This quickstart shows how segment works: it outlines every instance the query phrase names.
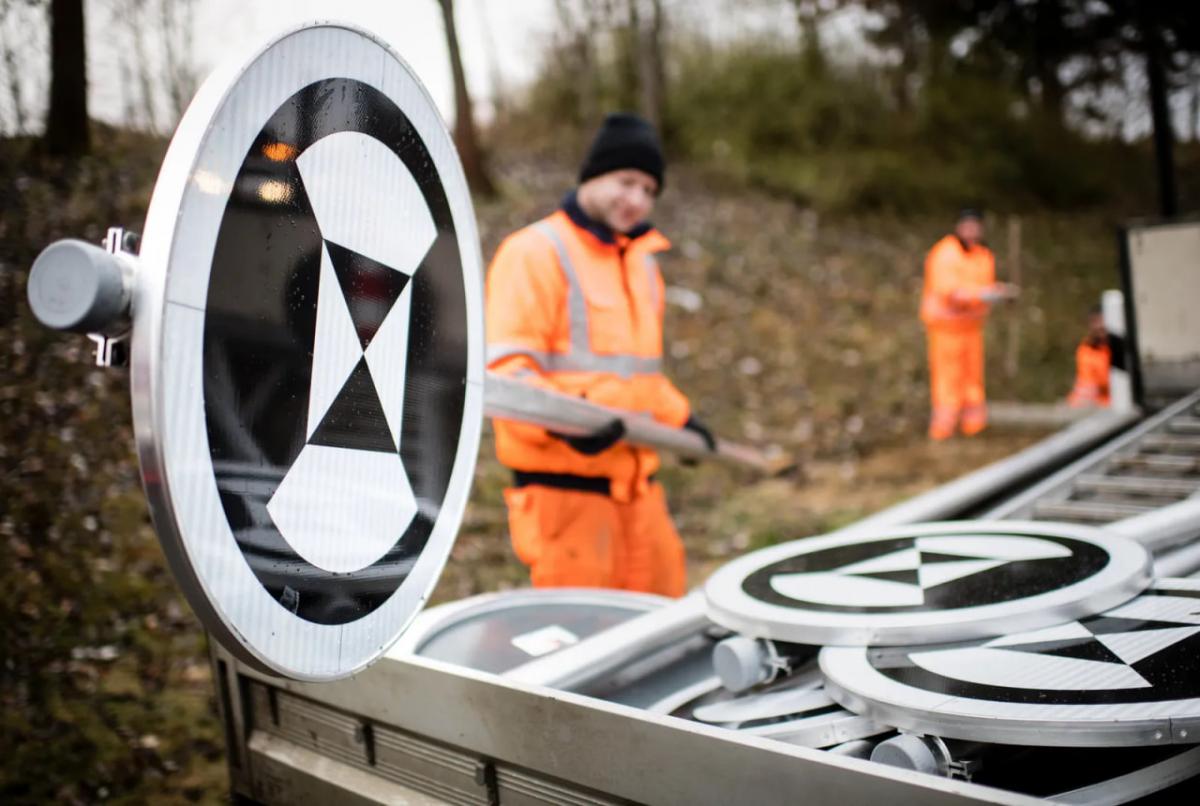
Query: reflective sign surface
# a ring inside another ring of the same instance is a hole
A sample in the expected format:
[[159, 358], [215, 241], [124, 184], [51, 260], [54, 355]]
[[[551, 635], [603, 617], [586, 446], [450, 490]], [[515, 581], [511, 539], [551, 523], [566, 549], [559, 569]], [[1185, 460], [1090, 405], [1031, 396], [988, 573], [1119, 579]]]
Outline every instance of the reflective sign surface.
[[902, 644], [996, 635], [1012, 628], [1042, 626], [1093, 613], [1133, 597], [1149, 583], [1149, 555], [1140, 545], [1093, 529], [1040, 523], [996, 522], [916, 524], [868, 535], [812, 537], [755, 552], [720, 568], [705, 586], [711, 619], [746, 634], [809, 644]]
[[400, 58], [365, 32], [320, 24], [286, 34], [242, 67], [213, 76], [200, 91], [173, 141], [154, 195], [142, 252], [143, 263], [161, 271], [135, 307], [135, 415], [155, 521], [177, 576], [205, 624], [242, 656], [290, 676], [323, 680], [351, 673], [384, 652], [418, 610], [445, 561], [465, 505], [478, 439], [482, 391], [480, 261], [470, 200], [450, 138], [423, 88]]
[[982, 641], [949, 646], [880, 648], [826, 648], [819, 658], [832, 697], [855, 710], [903, 727], [957, 738], [1063, 746], [1189, 743], [1200, 739], [1200, 580], [1161, 580], [1142, 595], [1118, 607], [1086, 619]]

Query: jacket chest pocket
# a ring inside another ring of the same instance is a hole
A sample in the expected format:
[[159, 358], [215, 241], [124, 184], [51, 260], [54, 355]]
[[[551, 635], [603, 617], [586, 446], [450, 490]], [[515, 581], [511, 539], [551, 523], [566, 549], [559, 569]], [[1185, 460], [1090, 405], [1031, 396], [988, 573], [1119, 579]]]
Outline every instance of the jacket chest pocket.
[[611, 277], [594, 283], [585, 291], [590, 346], [592, 350], [602, 353], [631, 353], [637, 340], [636, 335], [639, 323], [637, 307], [638, 299], [626, 291], [619, 277]]

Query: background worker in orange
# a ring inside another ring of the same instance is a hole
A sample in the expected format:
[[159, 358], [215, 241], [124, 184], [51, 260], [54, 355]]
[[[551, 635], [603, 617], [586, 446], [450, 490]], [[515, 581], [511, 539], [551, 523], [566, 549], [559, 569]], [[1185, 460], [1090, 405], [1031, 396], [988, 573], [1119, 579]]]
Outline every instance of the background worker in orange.
[[[664, 161], [657, 133], [649, 123], [631, 114], [609, 115], [598, 132], [582, 166], [578, 186], [552, 215], [509, 236], [498, 248], [487, 277], [486, 312], [489, 369], [604, 405], [650, 414], [663, 424], [695, 430], [714, 449], [713, 436], [692, 415], [688, 401], [661, 373], [664, 284], [654, 256], [670, 244], [647, 220], [663, 184]], [[661, 486], [653, 479], [660, 460], [653, 450], [620, 442], [624, 429], [619, 419], [597, 433], [580, 437], [564, 436], [527, 424], [495, 420], [497, 458], [514, 471], [514, 485], [505, 491], [512, 542], [518, 558], [529, 566], [534, 586], [610, 587], [680, 596], [686, 591], [684, 547], [670, 519]]]
[[1095, 406], [1106, 407], [1110, 405], [1110, 369], [1112, 365], [1112, 349], [1101, 309], [1097, 307], [1089, 311], [1086, 335], [1076, 350], [1076, 374], [1074, 386], [1068, 396], [1067, 403], [1073, 407]]
[[995, 282], [995, 257], [983, 241], [984, 229], [981, 211], [968, 207], [960, 212], [954, 232], [936, 243], [926, 258], [921, 317], [927, 331], [932, 405], [929, 436], [937, 441], [949, 438], [959, 426], [964, 435], [973, 435], [983, 430], [987, 421], [984, 381], [984, 355], [983, 328], [990, 306], [999, 300], [1015, 297], [1019, 289], [1010, 284]]

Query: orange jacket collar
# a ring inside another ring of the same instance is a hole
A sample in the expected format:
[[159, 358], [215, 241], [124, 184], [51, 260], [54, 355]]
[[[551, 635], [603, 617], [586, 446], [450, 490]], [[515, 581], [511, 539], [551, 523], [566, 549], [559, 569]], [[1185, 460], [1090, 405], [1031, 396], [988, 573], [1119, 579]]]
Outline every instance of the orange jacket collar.
[[670, 248], [670, 242], [649, 222], [641, 223], [628, 234], [617, 233], [604, 224], [589, 217], [578, 203], [576, 194], [573, 190], [565, 196], [560, 206], [560, 211], [568, 222], [581, 234], [583, 240], [590, 247], [598, 250], [617, 249], [624, 251], [636, 245], [648, 252], [661, 252]]

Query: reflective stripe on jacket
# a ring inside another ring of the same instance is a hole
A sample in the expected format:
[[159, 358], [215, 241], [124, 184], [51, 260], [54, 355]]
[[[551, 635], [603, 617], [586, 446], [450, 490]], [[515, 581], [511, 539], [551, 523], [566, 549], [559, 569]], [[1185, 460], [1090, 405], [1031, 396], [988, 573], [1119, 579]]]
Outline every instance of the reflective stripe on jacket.
[[958, 237], [952, 234], [939, 240], [930, 251], [925, 262], [925, 272], [921, 311], [922, 322], [931, 327], [970, 328], [982, 325], [989, 308], [982, 295], [995, 285], [995, 263], [993, 253], [986, 246], [980, 245], [967, 249]]
[[[645, 413], [670, 426], [681, 427], [691, 412], [686, 399], [661, 373], [664, 284], [653, 254], [669, 248], [669, 242], [654, 229], [630, 239], [619, 236], [611, 243], [575, 223], [562, 209], [550, 216], [509, 236], [500, 246], [488, 271], [486, 294], [487, 356], [489, 368], [561, 392], [582, 397], [599, 404]], [[647, 488], [647, 479], [660, 465], [655, 451], [620, 443], [594, 456], [584, 456], [538, 427], [497, 419], [495, 426], [497, 456], [502, 463], [517, 470], [609, 478], [613, 497], [624, 501]]]

